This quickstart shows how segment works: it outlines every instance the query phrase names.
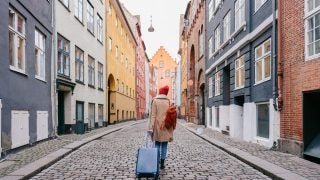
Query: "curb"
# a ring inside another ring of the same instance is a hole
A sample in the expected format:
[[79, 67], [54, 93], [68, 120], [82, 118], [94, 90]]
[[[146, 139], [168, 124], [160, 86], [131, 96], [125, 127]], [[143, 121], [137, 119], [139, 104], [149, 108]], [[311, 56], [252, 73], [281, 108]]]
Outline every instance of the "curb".
[[195, 130], [180, 122], [178, 123], [181, 125], [187, 130], [197, 136], [227, 153], [245, 163], [266, 175], [273, 179], [292, 179], [307, 180], [307, 178], [306, 178], [281, 167], [271, 163], [258, 157], [252, 155], [246, 152], [217, 140], [216, 140], [205, 135], [203, 135], [197, 134], [196, 130]]
[[91, 136], [78, 141], [74, 141], [73, 143], [68, 144], [60, 149], [45, 156], [20, 168], [17, 170], [5, 176], [0, 178], [0, 180], [11, 180], [28, 179], [32, 177], [43, 170], [49, 167], [66, 156], [70, 154], [70, 153], [91, 142], [102, 137], [107, 135], [121, 130], [139, 123], [140, 122], [135, 122], [119, 127], [108, 130], [102, 133]]

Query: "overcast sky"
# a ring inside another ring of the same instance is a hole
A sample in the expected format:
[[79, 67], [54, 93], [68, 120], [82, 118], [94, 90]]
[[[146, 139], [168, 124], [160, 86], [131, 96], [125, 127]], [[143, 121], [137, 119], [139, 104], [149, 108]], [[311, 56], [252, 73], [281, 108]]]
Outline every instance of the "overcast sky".
[[[147, 53], [150, 59], [152, 58], [158, 48], [162, 45], [164, 46], [173, 58], [177, 58], [179, 56], [177, 54], [179, 46], [179, 28], [180, 14], [184, 13], [189, 0], [120, 0], [130, 12], [134, 15], [141, 15], [142, 33], [143, 39], [145, 43]], [[147, 30], [150, 25], [150, 17], [152, 15], [153, 26], [156, 30], [152, 33], [148, 32]]]

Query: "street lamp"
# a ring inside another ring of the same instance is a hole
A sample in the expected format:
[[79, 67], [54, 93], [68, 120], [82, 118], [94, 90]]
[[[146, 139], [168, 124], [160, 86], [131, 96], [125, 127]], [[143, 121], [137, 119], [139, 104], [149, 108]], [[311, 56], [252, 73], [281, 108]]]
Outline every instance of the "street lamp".
[[148, 28], [148, 32], [154, 32], [154, 27], [152, 25], [152, 16], [150, 16], [150, 27]]

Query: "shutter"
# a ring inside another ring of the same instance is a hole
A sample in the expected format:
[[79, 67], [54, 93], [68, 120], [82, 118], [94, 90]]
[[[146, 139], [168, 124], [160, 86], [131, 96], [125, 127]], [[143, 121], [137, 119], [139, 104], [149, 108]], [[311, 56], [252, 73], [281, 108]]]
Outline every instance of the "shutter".
[[48, 112], [46, 111], [37, 111], [37, 141], [38, 141], [48, 138]]
[[14, 148], [28, 144], [30, 139], [29, 134], [29, 112], [27, 111], [12, 111], [11, 114], [11, 132], [12, 144], [12, 148]]

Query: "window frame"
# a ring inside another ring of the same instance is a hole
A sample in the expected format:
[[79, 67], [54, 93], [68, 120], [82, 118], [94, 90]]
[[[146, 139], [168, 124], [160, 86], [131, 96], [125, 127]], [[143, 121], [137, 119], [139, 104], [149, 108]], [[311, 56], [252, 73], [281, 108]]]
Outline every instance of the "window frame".
[[[91, 1], [87, 0], [87, 6], [86, 10], [87, 14], [86, 12], [87, 16], [87, 29], [90, 33], [94, 35], [94, 6], [89, 2]], [[92, 27], [92, 30], [89, 28]], [[92, 22], [92, 26], [90, 26], [91, 24]], [[91, 11], [92, 9], [92, 13]]]
[[220, 23], [214, 31], [214, 37], [215, 41], [214, 48], [214, 52], [216, 52], [220, 49], [221, 45], [221, 32], [220, 28], [221, 30]]
[[[236, 91], [238, 89], [241, 89], [245, 87], [245, 55], [242, 56], [235, 60], [235, 87]], [[238, 81], [240, 77], [236, 76], [238, 71], [240, 76], [241, 76], [243, 84], [237, 84]], [[238, 68], [237, 65], [238, 63], [239, 64], [241, 60], [243, 60], [243, 62], [240, 66], [238, 65]], [[241, 75], [242, 72], [242, 77]]]
[[[45, 52], [46, 46], [46, 38], [44, 34], [40, 31], [36, 29], [35, 30], [35, 52], [37, 51], [40, 55], [35, 55], [35, 68], [38, 69], [38, 73], [37, 75], [37, 69], [35, 73], [35, 78], [40, 79], [38, 80], [46, 81], [46, 50]], [[42, 46], [44, 47], [41, 47], [40, 39], [41, 35], [42, 37]], [[37, 44], [36, 40], [38, 40], [38, 43], [40, 43], [40, 44]], [[38, 38], [36, 39], [37, 34], [38, 34]], [[43, 56], [42, 56], [41, 56], [42, 53]], [[40, 66], [44, 65], [43, 66], [43, 67]]]
[[[236, 0], [235, 3], [235, 15], [234, 13], [235, 17], [235, 31], [239, 30], [244, 24], [245, 26], [245, 18], [246, 12], [245, 14], [246, 1], [244, 0]], [[237, 3], [239, 4], [237, 8]]]
[[88, 86], [93, 87], [95, 87], [95, 60], [92, 56], [88, 55]]
[[[74, 14], [77, 19], [82, 23], [83, 23], [83, 0], [76, 0], [74, 2], [75, 7], [74, 8]], [[81, 4], [81, 18], [79, 17], [80, 13], [80, 10], [79, 5]], [[79, 2], [81, 1], [81, 3]]]
[[[255, 48], [255, 62], [254, 60], [255, 66], [255, 85], [265, 82], [271, 79], [271, 66], [272, 62], [271, 53], [271, 47], [272, 45], [271, 38], [269, 38], [261, 43], [261, 44], [256, 47]], [[270, 57], [270, 75], [269, 77], [265, 77], [265, 61], [268, 56]], [[257, 63], [259, 62], [262, 61], [262, 70], [261, 75], [262, 73], [261, 80], [257, 80]], [[266, 54], [264, 46], [269, 40], [270, 42], [270, 52], [269, 50]], [[261, 46], [262, 48], [262, 52], [261, 57], [257, 58], [257, 51]]]
[[104, 27], [103, 24], [103, 20], [101, 16], [97, 13], [97, 40], [103, 44], [104, 34], [104, 30], [103, 32]]
[[[268, 1], [266, 0], [255, 0], [254, 3], [254, 12], [256, 12]], [[257, 1], [260, 1], [261, 3], [258, 7], [257, 5]]]
[[[59, 38], [61, 39], [62, 45], [62, 49], [58, 46], [61, 44], [57, 43], [58, 57], [57, 63], [58, 63], [57, 67], [58, 75], [63, 76], [70, 78], [70, 41], [66, 39], [62, 36], [59, 33], [57, 38], [59, 43]], [[62, 67], [61, 67], [63, 72], [59, 71], [59, 60], [62, 64], [61, 63]], [[63, 66], [65, 64], [68, 68], [68, 70], [67, 75]], [[59, 59], [59, 53], [61, 53], [62, 57], [62, 59]], [[65, 45], [69, 46], [67, 47], [68, 51], [65, 50]], [[66, 57], [68, 57], [68, 61], [64, 62], [65, 59], [66, 61]]]
[[217, 96], [221, 95], [221, 80], [220, 77], [221, 79], [220, 75], [220, 71], [218, 71], [215, 75], [215, 96]]
[[208, 42], [209, 46], [209, 58], [211, 58], [213, 56], [214, 52], [214, 43], [213, 45], [214, 41], [214, 36], [211, 36]]
[[104, 82], [103, 77], [103, 64], [99, 62], [98, 63], [98, 88], [99, 90], [103, 90], [103, 85], [104, 87], [103, 82]]
[[[80, 47], [75, 46], [75, 76], [76, 82], [83, 83], [84, 83], [84, 51], [79, 48]], [[80, 58], [78, 57], [77, 56], [77, 51], [79, 51], [80, 53]], [[82, 58], [81, 60], [81, 54], [82, 52]], [[77, 65], [77, 63], [79, 68], [78, 70]]]
[[211, 77], [213, 76], [209, 77], [208, 82], [209, 80], [208, 85], [208, 89], [209, 93], [208, 91], [208, 97], [211, 98], [213, 97], [213, 77]]
[[223, 43], [227, 42], [230, 39], [231, 35], [231, 12], [230, 9], [224, 17], [223, 20]]
[[[320, 12], [320, 5], [317, 7], [314, 6], [313, 9], [309, 10], [308, 10], [309, 8], [308, 1], [305, 1], [304, 8], [305, 18], [304, 16], [305, 30], [305, 60], [307, 61], [315, 59], [320, 57], [320, 53], [317, 53], [316, 55], [315, 48], [315, 43], [320, 41], [319, 39], [317, 40], [315, 40], [315, 30], [320, 27], [318, 25], [316, 28], [315, 23], [315, 18]], [[310, 19], [312, 19], [313, 17], [313, 25], [314, 25], [310, 31], [308, 24]], [[311, 44], [309, 41], [309, 32], [312, 32], [313, 38]], [[309, 49], [309, 45], [312, 45], [313, 50], [313, 54], [311, 55], [310, 56]], [[315, 0], [312, 0], [313, 4], [315, 3]]]

